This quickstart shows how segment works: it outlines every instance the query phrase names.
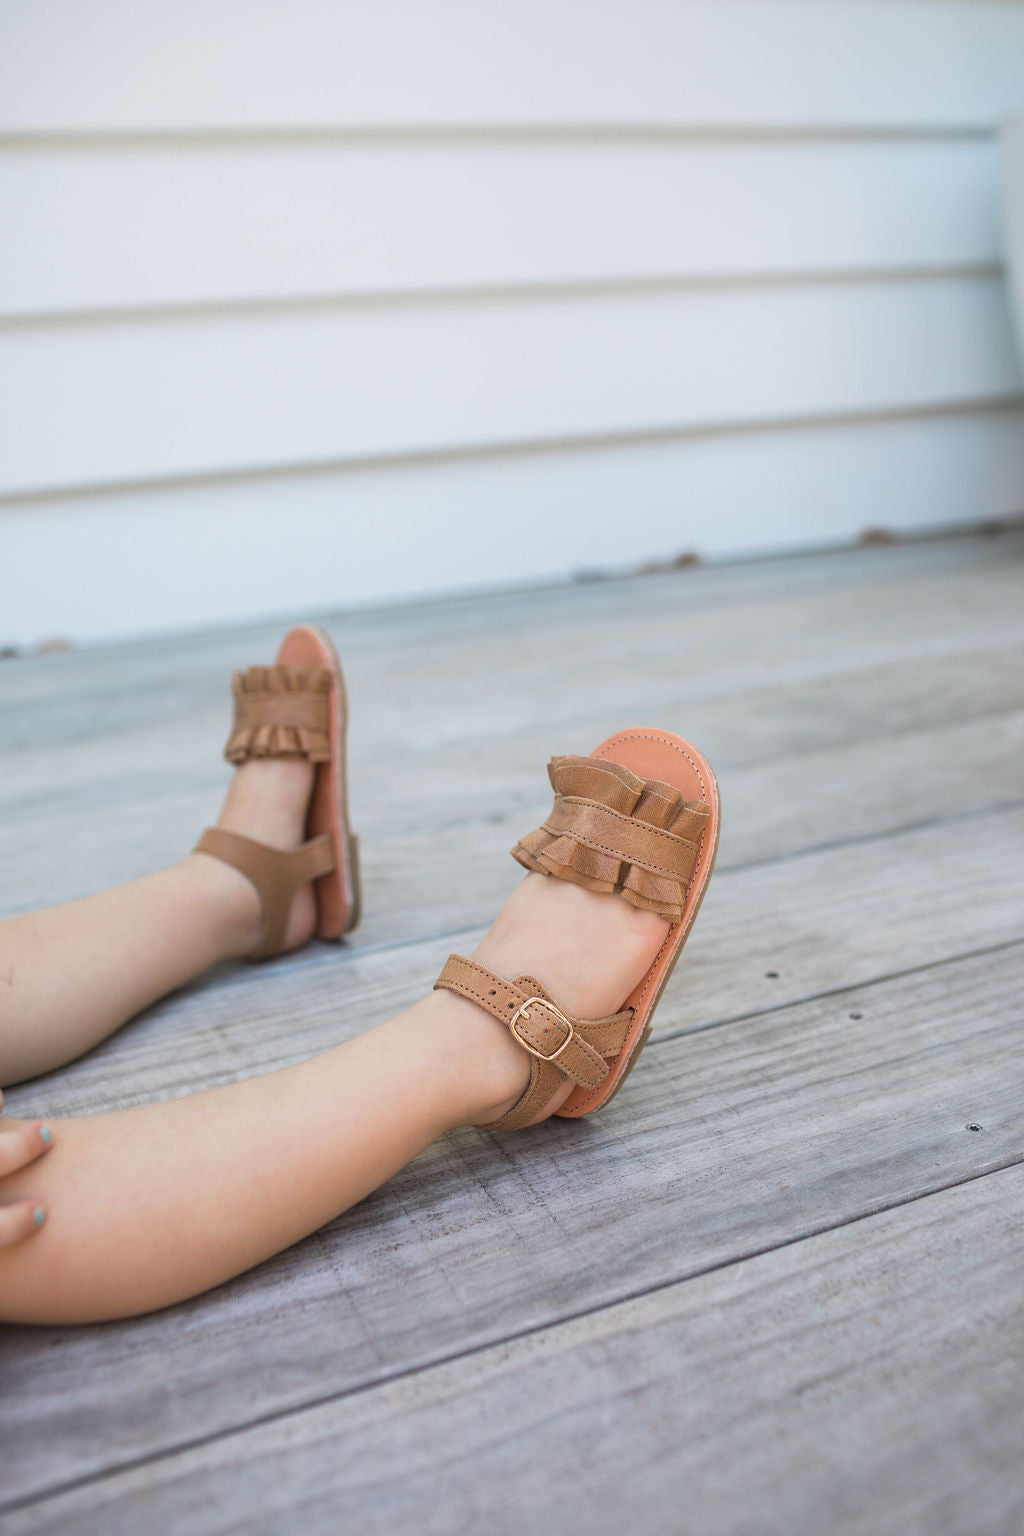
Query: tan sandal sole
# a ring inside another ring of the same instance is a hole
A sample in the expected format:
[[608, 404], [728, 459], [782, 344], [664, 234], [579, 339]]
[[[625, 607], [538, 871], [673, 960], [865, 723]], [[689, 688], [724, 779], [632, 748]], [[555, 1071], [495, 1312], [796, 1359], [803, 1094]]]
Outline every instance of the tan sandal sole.
[[331, 941], [354, 929], [360, 918], [361, 900], [358, 841], [349, 828], [346, 749], [347, 701], [341, 664], [331, 638], [318, 627], [302, 625], [292, 629], [283, 640], [276, 659], [277, 664], [328, 668], [335, 674], [336, 686], [330, 692], [329, 712], [332, 761], [317, 766], [307, 817], [306, 839], [330, 832], [334, 849], [335, 869], [313, 882], [317, 909], [316, 936]]

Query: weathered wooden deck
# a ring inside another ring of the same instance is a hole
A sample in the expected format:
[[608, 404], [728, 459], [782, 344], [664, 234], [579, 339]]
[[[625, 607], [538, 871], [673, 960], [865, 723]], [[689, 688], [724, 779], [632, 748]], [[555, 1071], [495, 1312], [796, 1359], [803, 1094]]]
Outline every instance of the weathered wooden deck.
[[[548, 805], [544, 764], [551, 751], [583, 751], [626, 724], [661, 723], [695, 739], [718, 768], [725, 823], [717, 876], [642, 1063], [606, 1114], [504, 1138], [466, 1130], [439, 1143], [373, 1198], [296, 1248], [208, 1297], [149, 1318], [88, 1329], [0, 1331], [1, 1532], [512, 1533], [558, 1530], [676, 1536], [937, 1536], [1024, 1531], [1021, 1448], [1024, 1233], [1024, 533], [714, 568], [327, 619], [345, 662], [352, 708], [353, 811], [364, 854], [365, 920], [349, 945], [316, 947], [264, 969], [226, 968], [163, 1003], [83, 1061], [8, 1096], [12, 1112], [55, 1114], [132, 1104], [266, 1070], [321, 1048], [418, 996], [450, 949], [471, 943], [517, 875], [505, 849]], [[178, 857], [214, 812], [227, 770], [219, 761], [231, 667], [271, 657], [281, 625], [1, 664], [0, 847], [5, 911], [74, 896]]]

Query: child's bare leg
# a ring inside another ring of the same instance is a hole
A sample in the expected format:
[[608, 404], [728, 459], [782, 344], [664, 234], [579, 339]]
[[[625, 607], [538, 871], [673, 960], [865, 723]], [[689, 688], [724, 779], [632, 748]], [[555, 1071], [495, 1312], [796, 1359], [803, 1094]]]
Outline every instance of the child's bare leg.
[[[28, 1079], [81, 1055], [145, 1007], [220, 961], [244, 956], [255, 948], [259, 938], [260, 908], [255, 889], [237, 870], [205, 854], [192, 854], [173, 867], [98, 895], [0, 922], [0, 1083], [8, 1085]], [[299, 758], [248, 761], [233, 776], [219, 825], [286, 849], [301, 842], [313, 768]], [[306, 941], [315, 917], [312, 889], [306, 886], [293, 902], [287, 938], [288, 948]]]
[[[47, 1222], [36, 1240], [0, 1255], [0, 1316], [15, 1321], [70, 1322], [121, 1316], [160, 1307], [218, 1284], [298, 1240], [367, 1195], [448, 1128], [495, 1119], [515, 1102], [527, 1082], [530, 1063], [503, 1029], [475, 1005], [449, 992], [434, 992], [393, 1020], [304, 1064], [194, 1097], [87, 1119], [54, 1122], [54, 1151], [32, 1171], [32, 1194], [47, 1205]], [[499, 974], [538, 974], [564, 1007], [583, 1017], [613, 1011], [647, 968], [666, 932], [666, 923], [611, 896], [598, 896], [564, 882], [528, 874], [475, 954]], [[16, 1177], [0, 1181], [0, 1200], [22, 1193]]]

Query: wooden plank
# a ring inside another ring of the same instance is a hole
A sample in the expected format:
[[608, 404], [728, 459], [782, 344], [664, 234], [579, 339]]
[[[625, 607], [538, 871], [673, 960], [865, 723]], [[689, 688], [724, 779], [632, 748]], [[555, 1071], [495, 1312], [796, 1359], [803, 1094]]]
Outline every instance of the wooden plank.
[[[86, 12], [63, 0], [39, 0], [7, 17], [0, 80], [0, 131], [11, 133], [203, 129], [428, 127], [438, 129], [517, 126], [767, 127], [776, 126], [960, 129], [990, 128], [1019, 106], [1024, 20], [1017, 6], [975, 0], [970, 5], [889, 0], [883, 7], [842, 0], [809, 9], [801, 0], [694, 0], [675, 6], [651, 0], [583, 5], [570, 0], [510, 7], [498, 0], [439, 0], [426, 11], [413, 0], [380, 0], [372, 7], [299, 0], [284, 13], [268, 1], [230, 0], [171, 9], [146, 0]], [[200, 14], [204, 47], [194, 48]]]
[[[1024, 810], [1018, 809], [716, 873], [675, 983], [658, 1007], [655, 1032], [675, 1036], [927, 968], [952, 958], [996, 949], [1019, 940], [1024, 881], [1019, 851], [1024, 830]], [[98, 1112], [244, 1077], [305, 1057], [401, 1010], [428, 989], [450, 950], [470, 950], [517, 876], [510, 860], [501, 859], [497, 874], [475, 871], [459, 877], [475, 898], [471, 924], [455, 925], [460, 897], [428, 896], [414, 917], [417, 938], [401, 943], [320, 945], [255, 971], [245, 966], [220, 968], [133, 1022], [122, 1034], [47, 1081], [11, 1091], [12, 1112], [48, 1114]], [[190, 1040], [189, 1055], [181, 1052], [181, 1030]]]
[[783, 1530], [791, 1536], [860, 1536], [957, 1536], [967, 1530], [1012, 1536], [1024, 1520], [1017, 1430], [1022, 1404], [1016, 1361], [1024, 1344], [1019, 1296], [1019, 1233], [1024, 1214], [1024, 1174], [1017, 1167], [576, 1320], [293, 1415], [41, 1502], [3, 1521], [4, 1536], [187, 1529], [196, 1536], [300, 1527], [305, 1533], [440, 1533], [483, 1528], [504, 1536], [566, 1528], [616, 1536], [626, 1527], [659, 1534], [698, 1530], [710, 1536], [753, 1536]]
[[[1005, 560], [1016, 541], [974, 541], [948, 546], [867, 552], [842, 559], [787, 562], [770, 569], [709, 570], [581, 589], [569, 595], [574, 606], [555, 620], [556, 593], [533, 599], [526, 615], [517, 612], [518, 598], [445, 604], [431, 611], [431, 643], [422, 659], [425, 677], [435, 667], [460, 679], [460, 718], [473, 720], [471, 732], [452, 719], [437, 738], [437, 715], [416, 699], [424, 685], [412, 675], [388, 697], [403, 661], [422, 647], [424, 613], [379, 613], [351, 625], [351, 653], [365, 680], [390, 701], [377, 717], [376, 755], [385, 757], [403, 738], [421, 741], [425, 758], [450, 776], [451, 764], [482, 752], [484, 764], [498, 764], [503, 729], [515, 736], [528, 723], [535, 678], [543, 663], [541, 647], [524, 644], [526, 629], [548, 622], [548, 643], [565, 653], [568, 682], [589, 684], [581, 654], [568, 639], [576, 624], [580, 643], [593, 646], [598, 633], [610, 658], [630, 645], [654, 645], [635, 618], [638, 602], [654, 626], [682, 603], [688, 625], [698, 614], [714, 646], [707, 670], [693, 680], [697, 701], [730, 739], [738, 776], [753, 788], [759, 762], [782, 764], [797, 744], [819, 754], [861, 733], [892, 736], [902, 725], [933, 732], [932, 752], [966, 752], [975, 771], [999, 784], [1017, 743], [1015, 655], [1005, 647], [1019, 643], [1019, 604], [1014, 606], [1015, 566]], [[514, 1148], [505, 1186], [488, 1176], [476, 1137], [453, 1138], [374, 1201], [320, 1238], [204, 1302], [146, 1322], [90, 1332], [91, 1348], [69, 1357], [62, 1399], [53, 1381], [54, 1355], [41, 1373], [50, 1383], [33, 1419], [41, 1457], [20, 1487], [40, 1490], [66, 1474], [52, 1471], [70, 1445], [73, 1470], [125, 1464], [141, 1453], [136, 1418], [154, 1430], [147, 1448], [156, 1450], [237, 1425], [238, 1374], [246, 1369], [246, 1402], [255, 1360], [263, 1382], [257, 1395], [274, 1412], [312, 1399], [296, 1394], [320, 1378], [323, 1357], [347, 1384], [405, 1369], [418, 1345], [440, 1341], [442, 1348], [461, 1349], [458, 1310], [468, 1294], [471, 1323], [486, 1343], [489, 1322], [525, 1306], [531, 1328], [555, 1296], [576, 1286], [578, 1269], [589, 1274], [588, 1244], [596, 1250], [600, 1222], [591, 1209], [573, 1215], [564, 1138], [573, 1128], [559, 1126], [537, 1134], [554, 1137], [547, 1168], [538, 1179], [534, 1163], [540, 1146]], [[1019, 1097], [1019, 1085], [1006, 1077], [1005, 1062], [1013, 1059], [1002, 1036], [1009, 1027], [1021, 975], [1010, 954], [977, 962], [975, 972], [949, 990], [948, 979], [960, 966], [822, 1002], [814, 1009], [791, 1009], [750, 1023], [725, 1026], [685, 1040], [660, 1039], [618, 1103], [623, 1106], [648, 1081], [644, 1095], [631, 1101], [643, 1124], [638, 1129], [608, 1120], [581, 1128], [595, 1157], [583, 1178], [610, 1185], [613, 1138], [643, 1144], [636, 1156], [658, 1184], [661, 1214], [695, 1188], [710, 1204], [696, 1211], [696, 1255], [728, 1252], [729, 1240], [775, 1242], [779, 1233], [799, 1231], [800, 1220], [829, 1217], [829, 1181], [842, 1192], [841, 1211], [859, 1213], [866, 1198], [885, 1204], [894, 1190], [929, 1188], [928, 1177], [964, 1177], [956, 1143], [971, 1117], [988, 1126], [993, 1102], [1001, 1119], [998, 1145], [976, 1145], [974, 1154], [996, 1159], [1007, 1155], [1008, 1104]], [[773, 969], [765, 944], [765, 911], [795, 922], [795, 967], [775, 977], [748, 974], [750, 1006], [764, 1010], [792, 998], [813, 976], [817, 951], [844, 946], [838, 964], [850, 981], [863, 961], [908, 964], [942, 953], [938, 941], [952, 934], [963, 943], [994, 942], [1014, 932], [1012, 915], [1020, 908], [1019, 878], [1009, 862], [1020, 835], [1020, 818], [1003, 818], [977, 836], [979, 823], [964, 823], [954, 834], [964, 839], [960, 863], [938, 845], [944, 829], [932, 829], [932, 843], [917, 841], [923, 834], [874, 842], [872, 863], [826, 862], [842, 849], [773, 867], [798, 871], [790, 886], [751, 886], [743, 900], [725, 902], [732, 924], [719, 952], [717, 1001], [725, 1010], [736, 1002], [726, 970], [749, 961]], [[349, 1009], [382, 1017], [419, 991], [448, 946], [440, 942], [386, 955], [320, 950], [260, 973], [225, 973], [168, 1003], [47, 1087], [55, 1107], [99, 1108], [106, 1102], [133, 1102], [275, 1065], [337, 1039]], [[174, 738], [194, 735], [197, 701], [219, 697], [230, 662], [249, 658], [231, 651], [271, 632], [263, 628], [247, 637], [224, 635], [142, 646], [123, 651], [49, 658], [0, 672], [8, 691], [8, 719], [25, 741], [49, 742], [48, 757], [75, 772], [85, 764], [73, 739], [83, 737], [96, 773], [88, 791], [100, 798], [111, 790], [111, 751], [87, 745], [104, 710], [109, 743], [131, 739], [133, 710], [149, 713], [144, 729], [164, 733], [165, 761], [174, 761], [182, 746]], [[539, 1287], [526, 1296], [484, 1295], [491, 1279], [481, 1277], [495, 1242], [487, 1233], [495, 1202], [516, 1219], [516, 1247], [523, 1258], [538, 1250]], [[137, 1382], [123, 1417], [105, 1401], [121, 1353], [137, 1345], [165, 1363], [159, 1403], [153, 1408], [154, 1383]], [[669, 1234], [652, 1238], [645, 1229], [624, 1234], [622, 1250], [612, 1253], [612, 1268], [625, 1294], [633, 1262], [630, 1243], [651, 1262], [637, 1273], [642, 1286], [679, 1257], [679, 1242]], [[371, 1273], [391, 1275], [380, 1306], [398, 1305], [410, 1286], [428, 1299], [424, 1336], [416, 1341], [376, 1317], [364, 1294]], [[692, 1134], [707, 1146], [687, 1146], [681, 1163], [676, 1156], [675, 1127], [648, 1123], [663, 1119], [662, 1096], [695, 1067], [696, 1108]], [[722, 1149], [749, 1188], [749, 1205], [762, 1204], [762, 1238], [749, 1237], [757, 1220], [744, 1205], [732, 1230], [728, 1213], [736, 1207], [735, 1193], [709, 1164], [719, 1119], [736, 1134]], [[877, 760], [921, 775], [925, 793], [939, 793], [943, 774], [926, 766], [929, 743], [917, 742], [906, 757], [906, 743], [897, 738], [880, 745]], [[194, 1360], [193, 1321], [198, 1317], [206, 1340], [211, 1318], [228, 1340], [225, 1381], [211, 1382]], [[486, 677], [510, 645], [516, 646], [506, 711], [498, 710], [458, 655], [468, 647]], [[664, 1003], [658, 1019], [670, 1033], [698, 1025], [699, 989], [679, 998], [680, 984]], [[790, 691], [791, 714], [783, 722], [771, 706], [754, 707], [756, 685], [767, 661], [780, 700]], [[792, 1104], [799, 1105], [800, 1125], [812, 1127], [805, 1156], [794, 1179], [783, 1135], [792, 1140]], [[570, 1238], [572, 1275], [546, 1271], [553, 1222]], [[1004, 719], [986, 722], [954, 743], [942, 721], [948, 703], [951, 721], [966, 721], [981, 708]], [[537, 761], [511, 755], [503, 783], [529, 795], [525, 773], [537, 776]], [[67, 1431], [66, 1416], [85, 1422], [97, 1402], [97, 1440], [89, 1446]], [[580, 690], [576, 723], [592, 728], [599, 694], [595, 677], [593, 691]], [[472, 815], [495, 803], [495, 785], [484, 781], [472, 790]], [[950, 893], [959, 888], [979, 891], [987, 905], [958, 911]], [[20, 1355], [11, 1370], [34, 1379], [41, 1369], [35, 1356]], [[845, 794], [857, 796], [856, 762], [868, 773], [871, 759], [854, 757]], [[426, 789], [418, 787], [419, 801], [397, 802], [398, 813], [414, 820]], [[559, 698], [536, 695], [552, 724], [558, 721]], [[703, 1041], [730, 1042], [723, 1056], [703, 1054]], [[876, 912], [880, 855], [884, 872], [885, 910]], [[83, 1404], [79, 1394], [79, 1375], [91, 1375], [91, 1398]], [[194, 1401], [208, 1402], [211, 1416], [194, 1425]], [[421, 1230], [414, 1230], [411, 1215], [427, 1190]], [[165, 1389], [179, 1369], [184, 1388], [180, 1396]], [[835, 774], [838, 764], [822, 759], [816, 765], [821, 775]], [[947, 1120], [955, 1108], [957, 1136], [944, 1139]], [[643, 1198], [626, 1187], [624, 1203], [642, 1208]], [[721, 875], [712, 891], [740, 878], [740, 871]], [[967, 770], [958, 755], [949, 772], [954, 781]], [[751, 641], [758, 633], [771, 648], [766, 658]], [[58, 795], [59, 772], [39, 793]], [[700, 959], [694, 946], [679, 982]], [[881, 1133], [869, 1114], [872, 1108], [887, 1119]], [[697, 947], [712, 912], [710, 907], [692, 944]], [[661, 1054], [701, 1048], [697, 1058]], [[168, 796], [181, 782], [176, 774], [163, 787]], [[802, 609], [806, 630], [792, 619], [794, 607]], [[958, 1094], [972, 1101], [960, 1120]], [[30, 1336], [45, 1356], [46, 1336]], [[731, 694], [730, 687], [749, 690], [750, 700]], [[339, 1339], [348, 1339], [345, 1357], [338, 1360]], [[53, 1460], [45, 1464], [47, 1443], [56, 1446]], [[65, 740], [64, 754], [54, 754], [54, 740]], [[833, 1151], [822, 1150], [837, 1125]], [[370, 841], [379, 839], [385, 824], [382, 817]], [[909, 1123], [911, 1147], [899, 1142]], [[26, 777], [17, 788], [23, 797], [31, 786]], [[306, 1333], [293, 1333], [296, 1312]], [[1008, 1098], [992, 1097], [992, 1080]], [[689, 1234], [691, 1211], [679, 1215]], [[855, 1038], [842, 1033], [854, 1028], [868, 1032]], [[749, 609], [749, 630], [737, 621]], [[625, 687], [626, 669], [611, 687]], [[753, 880], [765, 868], [741, 872]], [[320, 1267], [310, 1258], [314, 1252], [325, 1256]], [[522, 1213], [524, 1194], [533, 1214]], [[602, 627], [587, 635], [588, 622]], [[714, 1069], [725, 1072], [724, 1088]], [[825, 814], [827, 800], [813, 810]]]
[[[718, 878], [756, 862], [777, 860], [863, 839], [865, 879], [872, 861], [898, 856], [897, 846], [877, 842], [886, 833], [939, 822], [935, 835], [957, 846], [980, 835], [972, 816], [1006, 805], [1024, 806], [1024, 786], [1019, 765], [1024, 739], [1024, 714], [933, 732], [917, 733], [880, 744], [878, 740], [726, 774], [727, 809], [717, 870]], [[525, 830], [540, 823], [551, 804], [544, 785], [530, 807], [518, 802], [513, 808], [414, 830], [396, 829], [368, 842], [365, 863], [366, 889], [379, 893], [355, 944], [409, 941], [423, 931], [426, 913], [442, 932], [478, 927], [477, 913], [496, 911], [515, 875], [506, 853]], [[460, 877], [458, 892], [449, 892], [438, 871], [462, 869], [467, 846], [473, 849], [475, 866]], [[17, 862], [30, 882], [33, 839], [26, 837], [24, 857]], [[808, 875], [819, 897], [832, 877]], [[901, 886], [894, 900], [916, 905], [914, 892]], [[713, 898], [734, 917], [733, 894]], [[751, 909], [751, 938], [758, 928], [755, 904]], [[95, 839], [112, 816], [98, 818]], [[56, 888], [60, 871], [53, 867], [51, 888]], [[928, 897], [921, 893], [920, 906], [926, 911]]]
[[78, 311], [538, 285], [678, 279], [707, 280], [990, 264], [999, 260], [997, 147], [991, 140], [744, 142], [613, 141], [583, 142], [300, 142], [248, 144], [9, 147], [0, 150], [0, 246], [5, 252], [0, 312], [7, 317]]
[[[863, 839], [874, 843], [887, 832], [942, 823], [938, 837], [958, 843], [977, 835], [971, 817], [1024, 802], [1019, 762], [1024, 745], [1024, 710], [933, 730], [878, 737], [755, 766], [727, 768], [722, 778], [728, 811], [717, 868], [719, 877], [729, 870]], [[430, 754], [418, 767], [416, 794], [405, 798], [397, 767], [378, 777], [377, 797], [359, 817], [365, 906], [361, 926], [346, 944], [349, 952], [412, 941], [427, 933], [475, 929], [497, 910], [517, 876], [507, 852], [521, 834], [542, 820], [551, 802], [543, 767], [546, 742], [534, 731], [532, 764], [510, 764], [507, 744], [497, 741], [477, 751], [473, 784], [463, 798], [453, 792], [466, 752]], [[1, 911], [24, 911], [87, 894], [177, 861], [215, 813], [215, 800], [205, 784], [194, 786], [167, 772], [141, 781], [114, 776], [79, 791], [69, 807], [58, 790], [9, 802], [0, 821], [0, 861], [5, 872]], [[373, 782], [370, 756], [359, 753], [366, 783]], [[790, 701], [794, 714], [806, 707], [800, 696]], [[466, 848], [473, 848], [472, 868], [464, 870]], [[459, 869], [458, 881], [439, 873]], [[695, 729], [693, 735], [706, 744], [708, 735]]]
[[[681, 727], [708, 752], [722, 779], [727, 812], [720, 868], [996, 807], [1018, 799], [1024, 631], [1014, 568], [935, 566], [921, 550], [870, 604], [845, 557], [775, 567], [776, 586], [751, 584], [732, 598], [714, 570], [422, 610], [408, 625], [382, 613], [347, 622], [335, 632], [346, 658], [353, 712], [352, 785], [368, 895], [365, 920], [352, 945], [391, 943], [483, 922], [502, 900], [514, 872], [505, 850], [546, 811], [545, 761], [552, 750], [588, 750], [613, 728], [643, 717]], [[226, 680], [233, 664], [273, 653], [279, 631], [41, 659], [0, 671], [6, 702], [0, 816], [0, 859], [6, 875], [0, 909], [22, 910], [104, 887], [180, 857], [215, 811], [227, 772], [218, 756], [227, 715]], [[675, 666], [699, 613], [705, 654], [698, 674]], [[438, 711], [437, 678], [457, 678], [461, 709], [453, 718]], [[469, 841], [478, 858], [457, 884], [436, 879]], [[1004, 545], [978, 542], [958, 548], [997, 556]], [[804, 591], [801, 572], [820, 572], [821, 591]], [[955, 602], [957, 626], [944, 622]]]
[[[3, 1330], [0, 1415], [6, 1449], [5, 1499], [23, 1499], [185, 1444], [565, 1320], [947, 1187], [1024, 1158], [1019, 1108], [1024, 1070], [1016, 1047], [1022, 960], [1020, 946], [682, 1038], [660, 1039], [606, 1114], [584, 1123], [550, 1122], [527, 1136], [490, 1137], [470, 1130], [445, 1138], [372, 1198], [304, 1244], [210, 1296], [150, 1318], [86, 1329]], [[239, 1035], [217, 1018], [190, 1034], [192, 998], [164, 1010], [160, 1030], [174, 1036], [177, 1080], [187, 1051], [204, 1079], [228, 1065]], [[95, 1097], [137, 1100], [138, 1058], [154, 1046], [151, 1021], [106, 1049], [106, 1085]], [[280, 1056], [307, 1048], [310, 1013], [292, 1020], [280, 1005], [280, 972], [268, 972], [257, 994], [267, 1014], [250, 1013], [252, 1034], [297, 1030], [274, 1047]], [[346, 966], [335, 966], [338, 992], [319, 1001], [321, 1039], [343, 1029]], [[364, 956], [355, 961], [364, 1008], [393, 983]], [[81, 1062], [77, 1085], [46, 1084], [46, 1099], [73, 1103], [96, 1061]], [[234, 1070], [244, 1070], [256, 1052], [243, 1044]], [[16, 1097], [39, 1106], [39, 1086]]]
[[[395, 757], [397, 699], [388, 699], [382, 667], [379, 699], [371, 706], [371, 664], [349, 660], [347, 671], [358, 678], [358, 703], [350, 746], [359, 831], [365, 840], [493, 820], [543, 804], [545, 763], [552, 750], [590, 749], [606, 730], [637, 713], [680, 728], [709, 751], [730, 788], [730, 841], [738, 836], [731, 803], [741, 779], [765, 768], [813, 775], [815, 759], [852, 780], [857, 762], [885, 741], [887, 750], [915, 757], [948, 736], [979, 768], [978, 777], [962, 784], [928, 764], [936, 815], [991, 807], [1020, 787], [1000, 749], [1015, 740], [1015, 718], [1024, 707], [1024, 648], [1011, 648], [997, 657], [973, 655], [909, 661], [706, 697], [652, 696], [636, 708], [626, 673], [609, 672], [605, 708], [598, 716], [568, 705], [559, 716], [555, 697], [538, 695], [536, 718], [517, 725], [510, 738], [479, 716], [441, 742], [415, 730], [428, 701], [412, 702], [406, 719], [416, 746], [417, 783], [411, 787], [406, 764]], [[192, 699], [187, 676], [149, 689], [157, 706], [147, 721], [143, 690], [109, 693], [110, 669], [78, 670], [84, 697], [44, 703], [6, 699], [9, 723], [29, 743], [34, 721], [42, 727], [38, 745], [6, 750], [0, 796], [0, 835], [21, 826], [30, 836], [32, 818], [150, 807], [159, 818], [169, 817], [168, 855], [199, 818], [213, 815], [227, 778], [218, 753], [231, 714], [225, 686], [231, 658], [211, 667], [206, 656], [197, 665]], [[285, 624], [270, 637], [254, 639], [247, 654], [270, 658]], [[791, 828], [789, 847], [807, 846], [805, 833], [818, 837], [812, 821]], [[904, 788], [897, 779], [876, 785], [879, 795], [900, 795]], [[65, 870], [65, 882], [89, 875], [88, 861]], [[137, 841], [117, 833], [113, 820], [109, 828], [114, 844]]]
[[[940, 527], [1017, 514], [1024, 503], [1024, 437], [1019, 406], [887, 420], [799, 424], [767, 430], [571, 446], [537, 452], [489, 454], [442, 461], [132, 488], [5, 504], [0, 510], [2, 639], [30, 645], [53, 635], [88, 640], [246, 621], [268, 614], [334, 612], [343, 607], [505, 583], [521, 587], [586, 571], [608, 571], [695, 551], [711, 556], [855, 541], [869, 520], [897, 530]], [[240, 581], [224, 581], [241, 540], [258, 546], [265, 558]], [[587, 508], [587, 538], [583, 543], [566, 507]], [[117, 560], [96, 568], [95, 547], [117, 550]], [[47, 583], [21, 581], [18, 572], [46, 569]], [[684, 655], [675, 659], [677, 674], [694, 674]], [[174, 578], [154, 588], [154, 568]], [[437, 531], [436, 541], [423, 542], [423, 524]], [[79, 578], [83, 567], [93, 573], [87, 588]]]
[[[55, 773], [66, 760], [54, 752], [110, 729], [123, 736], [136, 724], [171, 719], [180, 732], [182, 761], [208, 761], [208, 745], [193, 749], [188, 738], [204, 728], [198, 709], [225, 709], [231, 670], [260, 656], [270, 660], [287, 624], [301, 620], [323, 623], [341, 651], [351, 692], [364, 694], [356, 743], [385, 724], [380, 744], [436, 745], [439, 740], [479, 740], [498, 721], [513, 738], [542, 710], [552, 721], [594, 718], [605, 689], [628, 681], [639, 709], [670, 697], [700, 705], [756, 688], [768, 690], [769, 703], [794, 682], [841, 687], [857, 677], [869, 692], [857, 707], [860, 718], [895, 666], [924, 669], [906, 674], [911, 725], [938, 725], [947, 717], [927, 702], [934, 683], [926, 668], [933, 663], [950, 668], [951, 708], [962, 711], [977, 681], [989, 706], [992, 684], [982, 681], [984, 669], [993, 668], [1001, 698], [1007, 686], [1004, 668], [1024, 642], [1024, 616], [1018, 601], [1024, 530], [1017, 528], [998, 537], [968, 536], [676, 569], [512, 590], [491, 589], [434, 601], [332, 611], [310, 609], [265, 621], [21, 658], [0, 668], [5, 708], [0, 717], [0, 750], [9, 753], [41, 745], [52, 754]], [[437, 676], [454, 676], [467, 709], [440, 711]], [[775, 735], [771, 720], [750, 722], [761, 754]], [[568, 671], [562, 688], [544, 665], [554, 653]], [[700, 628], [701, 654], [691, 656], [694, 626]], [[826, 714], [842, 719], [842, 703]]]
[[6, 429], [0, 448], [0, 488], [6, 496], [216, 473], [326, 465], [650, 432], [783, 425], [786, 421], [1018, 401], [1022, 387], [1003, 282], [997, 273], [928, 279], [607, 293], [498, 296], [450, 303], [315, 305], [308, 309], [5, 328], [0, 356], [0, 405]]

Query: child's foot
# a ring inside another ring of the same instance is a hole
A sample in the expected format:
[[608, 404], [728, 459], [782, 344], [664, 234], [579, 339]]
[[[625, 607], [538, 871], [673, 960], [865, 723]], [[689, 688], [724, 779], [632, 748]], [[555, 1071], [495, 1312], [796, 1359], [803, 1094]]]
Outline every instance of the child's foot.
[[[309, 798], [312, 790], [315, 768], [307, 759], [296, 757], [253, 758], [241, 764], [234, 773], [217, 826], [275, 848], [293, 849], [303, 842]], [[233, 937], [232, 953], [240, 958], [254, 954], [261, 939], [262, 917], [260, 900], [254, 885], [236, 869], [200, 854], [194, 856], [217, 871], [231, 906]], [[311, 883], [297, 890], [290, 908], [283, 948], [287, 951], [304, 945], [312, 935], [316, 920], [315, 896]]]
[[[553, 757], [547, 769], [556, 798], [548, 820], [517, 843], [512, 855], [531, 872], [505, 906], [472, 958], [498, 978], [531, 977], [549, 994], [555, 1008], [578, 1019], [580, 1030], [563, 1035], [548, 1009], [525, 1010], [525, 993], [517, 1010], [515, 992], [479, 981], [456, 964], [438, 980], [485, 1019], [492, 1018], [505, 1050], [493, 1047], [487, 1057], [506, 1069], [504, 1111], [513, 1108], [533, 1075], [529, 1057], [505, 1024], [523, 1018], [537, 1021], [516, 1028], [536, 1031], [541, 1066], [524, 1105], [509, 1117], [512, 1128], [544, 1119], [572, 1098], [572, 1114], [590, 1114], [614, 1094], [646, 1039], [654, 1006], [694, 919], [714, 864], [719, 822], [717, 789], [713, 770], [695, 747], [672, 733], [640, 727], [611, 736], [588, 757]], [[585, 1024], [619, 1013], [633, 992], [635, 1005], [627, 1016], [590, 1030]], [[600, 1075], [595, 1057], [607, 1050], [608, 1071]], [[566, 1071], [579, 1081], [579, 1095]]]
[[[235, 713], [224, 756], [237, 767], [218, 824], [203, 831], [187, 864], [188, 879], [202, 882], [217, 925], [216, 950], [226, 943], [225, 957], [263, 959], [302, 946], [316, 931], [322, 938], [339, 938], [359, 921], [359, 889], [356, 841], [347, 824], [344, 753], [346, 704], [340, 663], [328, 635], [312, 626], [298, 624], [286, 633], [273, 664], [236, 671], [232, 683]], [[233, 872], [229, 879], [209, 871], [215, 861]]]
[[[530, 872], [513, 892], [472, 958], [507, 979], [529, 974], [541, 982], [562, 1009], [578, 1018], [598, 1018], [616, 1012], [652, 964], [668, 932], [669, 923], [655, 914], [637, 909], [614, 894], [600, 895], [559, 879]], [[450, 993], [433, 994], [458, 1007], [462, 1026], [469, 1036], [475, 1063], [480, 1066], [490, 1109], [472, 1123], [483, 1124], [501, 1117], [516, 1103], [530, 1081], [530, 1056], [516, 1045], [509, 1032], [473, 1002]], [[563, 1103], [576, 1085], [569, 1078], [539, 1118], [545, 1118]]]

